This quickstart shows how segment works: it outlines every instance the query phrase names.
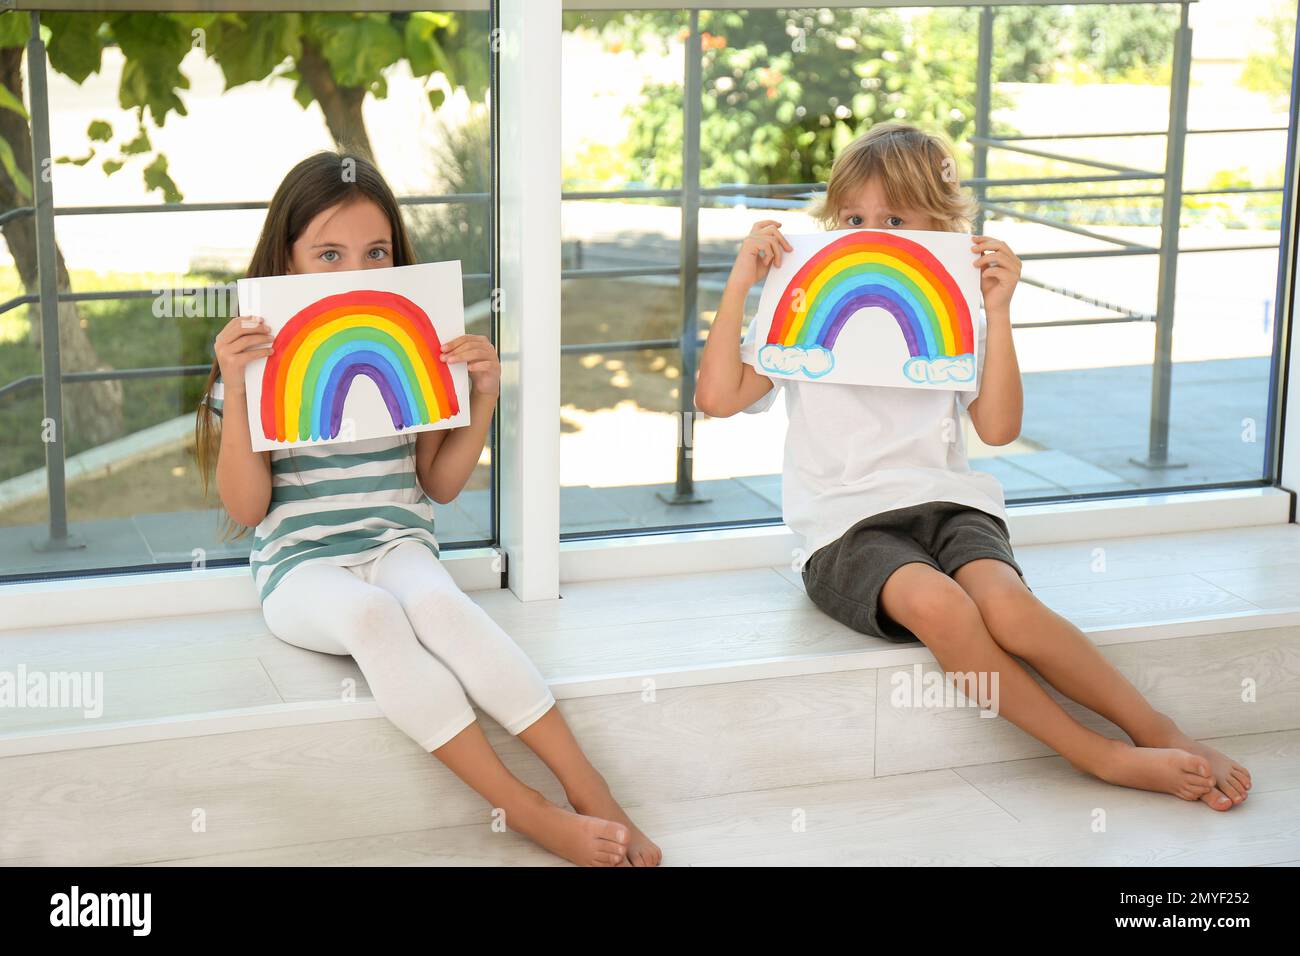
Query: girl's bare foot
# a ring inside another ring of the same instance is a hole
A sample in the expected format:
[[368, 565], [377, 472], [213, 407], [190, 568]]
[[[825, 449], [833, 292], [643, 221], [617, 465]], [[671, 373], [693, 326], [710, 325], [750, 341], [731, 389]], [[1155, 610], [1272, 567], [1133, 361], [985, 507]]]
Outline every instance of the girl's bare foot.
[[593, 777], [580, 788], [576, 787], [566, 793], [571, 804], [577, 812], [617, 821], [628, 828], [629, 836], [627, 847], [627, 865], [650, 867], [659, 865], [662, 859], [662, 850], [635, 826], [615, 799], [603, 777], [593, 770]]
[[624, 822], [575, 813], [551, 803], [536, 791], [531, 791], [517, 806], [505, 809], [507, 827], [528, 837], [552, 852], [580, 866], [618, 866], [626, 860], [628, 848], [628, 825]]
[[1244, 801], [1252, 784], [1251, 776], [1246, 768], [1216, 749], [1193, 739], [1179, 729], [1172, 720], [1161, 715], [1167, 726], [1158, 736], [1155, 742], [1160, 746], [1179, 748], [1198, 755], [1208, 760], [1215, 783], [1200, 799], [1212, 808], [1221, 811], [1227, 810]]
[[1198, 800], [1213, 789], [1214, 779], [1210, 774], [1210, 763], [1204, 756], [1178, 748], [1136, 747], [1124, 741], [1112, 741], [1095, 766], [1081, 768], [1109, 783], [1118, 785], [1171, 794], [1185, 800]]

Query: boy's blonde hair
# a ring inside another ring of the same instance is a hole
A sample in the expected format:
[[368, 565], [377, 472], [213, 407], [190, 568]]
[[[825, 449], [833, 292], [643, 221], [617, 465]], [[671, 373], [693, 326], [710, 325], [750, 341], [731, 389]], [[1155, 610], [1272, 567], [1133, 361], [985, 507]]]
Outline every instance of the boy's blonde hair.
[[959, 184], [955, 157], [947, 140], [907, 123], [890, 121], [876, 124], [848, 144], [834, 159], [826, 191], [807, 210], [825, 229], [839, 229], [838, 217], [849, 196], [854, 193], [869, 179], [877, 177], [890, 204], [925, 212], [939, 223], [944, 231], [970, 232], [979, 205]]

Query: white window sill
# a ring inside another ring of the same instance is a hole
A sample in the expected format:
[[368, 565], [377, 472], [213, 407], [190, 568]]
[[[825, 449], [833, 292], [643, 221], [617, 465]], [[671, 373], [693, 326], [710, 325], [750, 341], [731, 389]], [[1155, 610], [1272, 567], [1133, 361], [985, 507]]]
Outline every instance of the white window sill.
[[[0, 585], [0, 630], [55, 626], [184, 614], [258, 609], [259, 603], [247, 567], [114, 575]], [[1291, 510], [1291, 493], [1277, 487], [1179, 493], [1008, 508], [1014, 546], [1288, 523]], [[663, 533], [564, 542], [560, 546], [560, 583], [796, 564], [802, 540], [783, 525], [751, 528]], [[468, 591], [501, 587], [501, 557], [493, 548], [448, 552], [444, 562], [461, 588]]]

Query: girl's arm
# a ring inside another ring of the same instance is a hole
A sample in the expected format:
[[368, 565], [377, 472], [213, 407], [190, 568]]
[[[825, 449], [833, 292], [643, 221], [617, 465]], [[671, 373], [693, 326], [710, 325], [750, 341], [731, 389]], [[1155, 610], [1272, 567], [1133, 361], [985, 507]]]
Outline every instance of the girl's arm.
[[270, 504], [272, 483], [269, 453], [252, 451], [245, 391], [244, 370], [249, 361], [269, 354], [273, 338], [267, 325], [260, 317], [245, 316], [233, 318], [216, 338], [214, 348], [220, 368], [224, 397], [216, 475], [218, 493], [223, 506], [234, 521], [246, 527], [256, 526], [266, 515]]
[[470, 424], [460, 428], [417, 433], [416, 454], [417, 474], [422, 488], [435, 501], [441, 504], [449, 503], [461, 492], [479, 461], [488, 436], [491, 421], [500, 391], [500, 363], [495, 349], [485, 336], [464, 335], [444, 343], [441, 360], [445, 362], [467, 362], [470, 379]]
[[981, 440], [990, 445], [1006, 445], [1020, 435], [1023, 409], [1023, 393], [1020, 372], [1013, 342], [1010, 313], [1010, 300], [1021, 271], [1021, 262], [1004, 242], [986, 236], [973, 237], [972, 250], [980, 254], [977, 264], [981, 270], [981, 282], [987, 325], [986, 353], [979, 395], [968, 408], [973, 425]]
[[711, 326], [701, 358], [695, 393], [695, 406], [710, 417], [725, 418], [743, 410], [756, 402], [772, 388], [772, 381], [741, 360], [739, 347], [744, 314], [744, 304], [749, 291], [755, 283], [765, 277], [772, 265], [780, 262], [782, 251], [793, 251], [779, 231], [779, 223], [766, 219], [758, 223], [743, 242], [726, 284], [716, 316]]

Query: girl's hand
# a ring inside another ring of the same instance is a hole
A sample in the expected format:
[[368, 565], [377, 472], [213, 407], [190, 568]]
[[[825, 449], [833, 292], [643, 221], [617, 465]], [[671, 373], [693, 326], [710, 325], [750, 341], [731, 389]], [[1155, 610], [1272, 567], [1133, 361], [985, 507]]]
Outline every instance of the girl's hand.
[[1021, 273], [1021, 262], [1006, 243], [988, 236], [974, 236], [971, 249], [979, 254], [974, 263], [981, 271], [981, 287], [986, 311], [1001, 309], [1009, 310], [1011, 298]]
[[481, 335], [462, 335], [443, 344], [441, 358], [445, 362], [466, 362], [473, 390], [485, 394], [498, 395], [500, 390], [501, 368], [497, 352], [489, 339]]
[[755, 224], [749, 236], [743, 240], [731, 273], [731, 279], [739, 283], [747, 290], [757, 282], [765, 278], [773, 264], [780, 265], [783, 251], [792, 251], [792, 247], [782, 235], [777, 221], [764, 220]]
[[274, 338], [265, 320], [257, 316], [236, 316], [219, 332], [214, 341], [214, 351], [220, 370], [220, 374], [227, 396], [232, 393], [243, 394], [245, 386], [245, 369], [249, 362], [270, 355]]

